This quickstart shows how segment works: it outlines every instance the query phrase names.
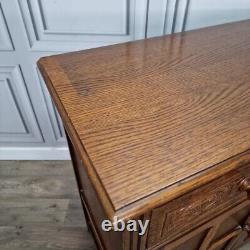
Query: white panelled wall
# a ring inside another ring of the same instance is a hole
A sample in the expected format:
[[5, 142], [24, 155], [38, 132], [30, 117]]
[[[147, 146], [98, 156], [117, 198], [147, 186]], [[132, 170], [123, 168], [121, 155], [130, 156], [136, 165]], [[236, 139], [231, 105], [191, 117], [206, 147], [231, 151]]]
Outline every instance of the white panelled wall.
[[36, 66], [36, 61], [42, 56], [71, 51], [96, 47], [133, 40], [173, 33], [208, 26], [250, 18], [250, 0], [120, 0], [0, 0], [0, 159], [69, 159], [68, 151], [63, 127], [59, 116], [50, 98], [46, 88]]

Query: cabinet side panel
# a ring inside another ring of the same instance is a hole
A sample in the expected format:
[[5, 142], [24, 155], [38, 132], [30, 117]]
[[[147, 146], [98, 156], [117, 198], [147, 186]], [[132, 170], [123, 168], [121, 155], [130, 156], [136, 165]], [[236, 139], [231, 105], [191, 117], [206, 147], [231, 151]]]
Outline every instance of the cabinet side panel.
[[85, 213], [86, 221], [95, 239], [96, 243], [100, 249], [117, 250], [122, 249], [122, 232], [117, 232], [111, 231], [107, 232], [103, 231], [101, 227], [102, 221], [108, 219], [102, 207], [95, 191], [88, 177], [84, 166], [78, 154], [71, 143], [68, 137], [68, 142], [72, 159], [74, 169], [76, 177], [81, 198], [83, 207]]

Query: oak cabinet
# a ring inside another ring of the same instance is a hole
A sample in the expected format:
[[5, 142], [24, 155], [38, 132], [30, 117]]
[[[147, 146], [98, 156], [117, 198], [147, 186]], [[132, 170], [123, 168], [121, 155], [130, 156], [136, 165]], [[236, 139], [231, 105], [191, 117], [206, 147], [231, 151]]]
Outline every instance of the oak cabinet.
[[[194, 249], [204, 250], [221, 249], [237, 249], [249, 240], [250, 204], [249, 196], [250, 188], [250, 45], [250, 20], [193, 31], [88, 50], [42, 58], [37, 63], [53, 99], [62, 118], [66, 132], [83, 208], [89, 228], [93, 235], [97, 245], [101, 249], [115, 250]], [[150, 222], [143, 236], [137, 231], [103, 231], [101, 225], [104, 219], [114, 222], [116, 218], [127, 222], [132, 219]]]

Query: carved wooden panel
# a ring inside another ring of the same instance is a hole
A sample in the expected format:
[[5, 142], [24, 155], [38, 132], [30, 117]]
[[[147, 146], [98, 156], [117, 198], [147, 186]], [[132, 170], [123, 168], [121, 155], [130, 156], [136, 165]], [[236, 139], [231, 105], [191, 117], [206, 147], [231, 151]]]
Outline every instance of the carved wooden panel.
[[[208, 230], [203, 230], [203, 231], [197, 234], [190, 239], [189, 238], [188, 242], [185, 242], [174, 248], [172, 249], [175, 250], [195, 250], [199, 249], [200, 246], [206, 235]], [[168, 247], [164, 247], [160, 250], [169, 250], [169, 248]]]
[[248, 225], [249, 227], [250, 204], [248, 200], [230, 209], [225, 212], [202, 225], [190, 231], [186, 234], [179, 238], [166, 244], [167, 245], [162, 244], [148, 249], [173, 250], [184, 250], [188, 249], [201, 250], [237, 250], [246, 243], [249, 242], [249, 232]]
[[153, 210], [151, 219], [150, 230], [148, 238], [148, 245], [153, 247], [156, 242], [168, 242], [182, 235], [205, 222], [211, 219], [242, 201], [247, 199], [247, 193], [239, 191], [239, 184], [243, 176], [238, 171], [234, 171], [225, 176], [218, 179], [173, 201], [159, 208]]
[[250, 230], [249, 226], [250, 219], [249, 221], [250, 215], [250, 207], [246, 206], [235, 213], [228, 217], [218, 224], [220, 224], [220, 226], [216, 233], [214, 237], [211, 241], [208, 247], [208, 250], [218, 249], [231, 250], [235, 250], [240, 248], [248, 239]]

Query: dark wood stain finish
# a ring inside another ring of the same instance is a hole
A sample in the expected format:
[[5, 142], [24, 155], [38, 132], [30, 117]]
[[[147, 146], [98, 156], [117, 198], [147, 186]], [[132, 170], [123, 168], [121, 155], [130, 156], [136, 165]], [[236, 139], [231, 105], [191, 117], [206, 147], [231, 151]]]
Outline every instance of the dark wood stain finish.
[[247, 193], [239, 191], [239, 184], [243, 177], [236, 171], [231, 171], [230, 173], [215, 180], [200, 188], [186, 194], [177, 199], [171, 201], [159, 208], [153, 209], [151, 220], [151, 228], [148, 239], [149, 246], [151, 246], [162, 241], [168, 242], [186, 233], [207, 221], [247, 199]]
[[[109, 240], [100, 231], [100, 223], [94, 224], [104, 218], [112, 219], [116, 216], [122, 219], [137, 218], [150, 214], [151, 222], [149, 232], [143, 237], [133, 234], [113, 235], [118, 245], [107, 249], [137, 249], [154, 248], [185, 235], [202, 224], [231, 210], [238, 204], [248, 201], [250, 177], [250, 48], [250, 20], [156, 38], [42, 58], [38, 61], [38, 65], [60, 114], [72, 145], [73, 157], [79, 160], [74, 165], [80, 188], [85, 179], [92, 191], [91, 197], [84, 197], [83, 202], [93, 217], [91, 224], [104, 246]], [[222, 242], [238, 236], [237, 230], [218, 243], [213, 243], [215, 248]], [[207, 237], [203, 245], [210, 250], [212, 240]], [[95, 202], [90, 198], [95, 196], [100, 212], [94, 212]], [[214, 239], [216, 229], [212, 227], [208, 232]], [[168, 218], [172, 213], [173, 219], [171, 226], [167, 226]], [[200, 222], [195, 222], [201, 217]], [[133, 242], [127, 245], [127, 241]]]

